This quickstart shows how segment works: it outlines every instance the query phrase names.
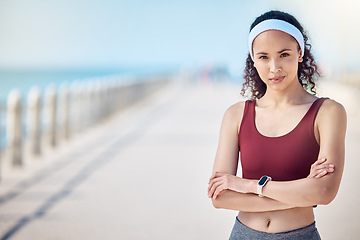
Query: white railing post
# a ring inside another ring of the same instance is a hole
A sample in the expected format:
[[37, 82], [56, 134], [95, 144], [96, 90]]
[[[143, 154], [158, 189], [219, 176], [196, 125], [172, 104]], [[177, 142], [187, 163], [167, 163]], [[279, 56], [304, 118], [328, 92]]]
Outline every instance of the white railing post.
[[41, 132], [42, 134], [41, 127], [41, 93], [39, 88], [38, 87], [34, 87], [30, 89], [28, 96], [28, 129], [30, 154], [34, 156], [38, 156], [41, 155]]
[[8, 154], [11, 164], [16, 167], [20, 167], [23, 165], [22, 140], [22, 113], [21, 94], [16, 88], [9, 93], [7, 101], [7, 127], [6, 131], [7, 135], [7, 146]]
[[80, 115], [79, 110], [80, 106], [79, 102], [80, 102], [79, 96], [80, 92], [80, 83], [75, 81], [75, 82], [72, 83], [70, 87], [69, 103], [69, 109], [70, 127], [70, 131], [72, 135], [77, 135], [77, 134], [79, 131], [79, 121]]
[[65, 83], [60, 86], [59, 90], [58, 105], [58, 110], [59, 130], [59, 136], [60, 136], [66, 140], [69, 140], [71, 135], [70, 128], [69, 104], [69, 92], [67, 84], [66, 85]]
[[48, 143], [51, 147], [55, 147], [57, 143], [56, 140], [57, 135], [56, 122], [56, 93], [54, 87], [50, 86], [46, 88], [45, 95], [45, 117], [48, 121], [48, 133], [47, 131], [48, 137]]

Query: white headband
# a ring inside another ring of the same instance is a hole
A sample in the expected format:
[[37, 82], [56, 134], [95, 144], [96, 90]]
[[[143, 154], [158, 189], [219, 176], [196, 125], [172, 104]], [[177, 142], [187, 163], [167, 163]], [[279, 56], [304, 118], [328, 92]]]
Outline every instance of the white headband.
[[258, 24], [250, 31], [248, 39], [249, 51], [252, 59], [254, 62], [254, 59], [252, 47], [254, 39], [261, 33], [268, 30], [279, 30], [288, 34], [295, 38], [299, 45], [302, 53], [301, 57], [305, 56], [304, 55], [304, 39], [302, 34], [298, 28], [297, 28], [293, 25], [285, 21], [276, 19], [269, 19], [263, 21]]

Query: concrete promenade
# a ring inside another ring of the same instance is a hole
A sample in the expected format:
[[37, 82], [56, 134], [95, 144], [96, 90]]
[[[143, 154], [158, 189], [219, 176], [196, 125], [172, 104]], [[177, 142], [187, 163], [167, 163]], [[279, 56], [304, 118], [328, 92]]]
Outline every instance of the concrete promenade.
[[[202, 84], [170, 86], [149, 100], [130, 108], [55, 150], [47, 152], [44, 158], [29, 160], [24, 170], [3, 169], [3, 178], [0, 184], [0, 240], [74, 240], [157, 239], [185, 240], [200, 239], [227, 240], [236, 216], [236, 211], [220, 210], [214, 209], [206, 194], [207, 182], [211, 172], [222, 116], [227, 107], [239, 100], [239, 86], [230, 84]], [[360, 105], [359, 89], [327, 83], [320, 88], [320, 96], [329, 96], [344, 104], [348, 112], [348, 123], [346, 164], [342, 184], [337, 197], [329, 206], [319, 206], [316, 210], [316, 221], [322, 238], [326, 240], [339, 239], [360, 239], [359, 214], [360, 193], [356, 181], [360, 166], [358, 159], [360, 146]]]

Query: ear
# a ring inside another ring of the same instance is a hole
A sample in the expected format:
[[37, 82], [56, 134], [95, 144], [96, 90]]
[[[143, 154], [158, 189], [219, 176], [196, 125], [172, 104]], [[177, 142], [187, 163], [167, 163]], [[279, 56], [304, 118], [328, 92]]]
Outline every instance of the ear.
[[301, 50], [299, 50], [299, 57], [298, 62], [303, 62], [303, 59]]

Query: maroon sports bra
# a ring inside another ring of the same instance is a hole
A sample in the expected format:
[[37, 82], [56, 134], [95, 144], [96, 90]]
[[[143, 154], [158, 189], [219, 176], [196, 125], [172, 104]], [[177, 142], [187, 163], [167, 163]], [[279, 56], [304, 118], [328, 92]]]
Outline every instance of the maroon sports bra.
[[268, 137], [259, 133], [255, 124], [255, 101], [246, 101], [243, 118], [241, 124], [239, 134], [239, 144], [243, 178], [250, 179], [259, 179], [264, 175], [270, 176], [274, 181], [287, 181], [305, 178], [309, 175], [311, 165], [317, 160], [320, 147], [316, 140], [314, 133], [314, 123], [318, 110], [323, 102], [327, 98], [317, 98], [312, 104], [307, 112], [295, 128], [285, 135], [277, 137]]

